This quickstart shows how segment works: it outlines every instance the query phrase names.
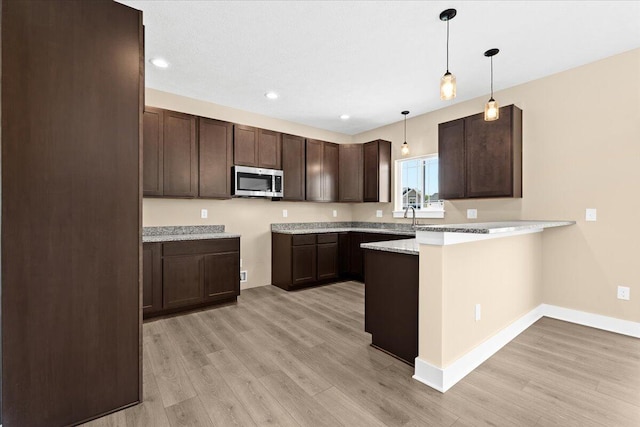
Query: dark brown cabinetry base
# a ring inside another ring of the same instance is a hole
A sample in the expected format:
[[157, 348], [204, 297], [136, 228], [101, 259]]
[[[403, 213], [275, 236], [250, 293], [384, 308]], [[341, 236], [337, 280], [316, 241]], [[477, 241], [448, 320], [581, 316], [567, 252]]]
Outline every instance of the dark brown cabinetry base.
[[305, 234], [294, 235], [274, 232], [272, 236], [272, 284], [286, 290], [335, 282], [341, 280], [353, 280], [364, 281], [364, 261], [363, 250], [360, 246], [361, 243], [406, 239], [412, 236], [382, 233], [352, 232]]
[[365, 331], [371, 333], [373, 346], [381, 349], [395, 356], [401, 360], [413, 366], [418, 353], [418, 285], [419, 257], [414, 255], [394, 253], [367, 249], [365, 253]]
[[[240, 247], [239, 238], [220, 239], [156, 243], [146, 243], [144, 249], [145, 254], [143, 268], [145, 274], [143, 299], [145, 303], [143, 314], [145, 318], [203, 307], [210, 305], [235, 301], [240, 293], [239, 280], [239, 271]], [[153, 290], [153, 297], [147, 296], [148, 289]], [[153, 279], [148, 278], [148, 274], [152, 275]]]

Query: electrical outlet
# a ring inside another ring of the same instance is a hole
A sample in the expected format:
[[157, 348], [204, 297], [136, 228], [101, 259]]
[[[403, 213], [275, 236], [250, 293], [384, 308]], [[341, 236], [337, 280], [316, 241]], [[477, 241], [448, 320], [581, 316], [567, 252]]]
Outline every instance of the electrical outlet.
[[596, 221], [597, 219], [597, 210], [594, 208], [587, 208], [585, 212], [585, 220], [588, 221]]
[[381, 210], [376, 210], [376, 217], [381, 218], [383, 217], [383, 211]]
[[201, 218], [204, 219], [208, 218], [208, 210], [206, 209], [201, 209]]
[[477, 209], [467, 209], [467, 218], [470, 219], [477, 219]]
[[630, 300], [630, 287], [618, 286], [617, 291], [617, 298], [621, 300]]
[[247, 282], [248, 274], [247, 276], [247, 271], [240, 271], [240, 282]]
[[475, 307], [475, 321], [480, 321], [481, 319], [481, 304], [476, 304]]
[[288, 211], [285, 209], [283, 209], [282, 212], [282, 216], [283, 218], [287, 218], [288, 216]]
[[337, 217], [337, 210], [333, 210], [333, 217]]

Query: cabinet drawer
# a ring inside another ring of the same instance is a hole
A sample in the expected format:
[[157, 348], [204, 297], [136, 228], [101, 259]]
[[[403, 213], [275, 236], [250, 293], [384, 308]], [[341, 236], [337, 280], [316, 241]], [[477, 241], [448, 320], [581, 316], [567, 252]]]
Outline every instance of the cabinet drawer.
[[306, 245], [315, 244], [316, 242], [316, 235], [314, 234], [303, 234], [301, 235], [293, 235], [292, 240], [292, 245], [296, 246], [299, 245]]
[[317, 234], [317, 243], [337, 243], [338, 241], [338, 234], [336, 233], [325, 233], [321, 234]]
[[163, 244], [163, 256], [180, 255], [199, 254], [228, 252], [236, 252], [240, 250], [240, 245], [239, 238], [224, 238], [222, 239], [200, 240], [173, 242], [167, 242]]

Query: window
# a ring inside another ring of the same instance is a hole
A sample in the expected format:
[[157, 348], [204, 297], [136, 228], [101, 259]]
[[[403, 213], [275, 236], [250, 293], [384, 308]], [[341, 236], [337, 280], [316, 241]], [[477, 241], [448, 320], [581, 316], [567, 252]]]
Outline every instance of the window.
[[[438, 185], [438, 159], [437, 155], [429, 155], [407, 159], [397, 160], [395, 166], [396, 173], [395, 206], [394, 217], [402, 217], [407, 208], [412, 207], [416, 210], [416, 217], [421, 218], [444, 218], [444, 202], [439, 198]], [[407, 216], [411, 217], [411, 213]]]

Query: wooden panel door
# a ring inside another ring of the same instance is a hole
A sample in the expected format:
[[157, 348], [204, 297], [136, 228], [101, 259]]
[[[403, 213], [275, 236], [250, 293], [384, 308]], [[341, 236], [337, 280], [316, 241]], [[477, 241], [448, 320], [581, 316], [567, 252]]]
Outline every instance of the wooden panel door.
[[317, 243], [317, 280], [322, 280], [336, 278], [339, 276], [338, 254], [338, 242], [333, 243]]
[[1, 153], [2, 327], [2, 425], [7, 426], [73, 426], [141, 400], [140, 267], [141, 251], [142, 141], [144, 62], [142, 12], [112, 1], [70, 2], [3, 1], [2, 5], [1, 48], [2, 101]]
[[282, 137], [282, 163], [284, 187], [284, 195], [282, 199], [292, 201], [303, 201], [305, 198], [305, 139], [302, 137], [284, 134]]
[[338, 238], [338, 246], [339, 268], [339, 276], [344, 276], [348, 275], [349, 271], [350, 253], [349, 244], [350, 234], [352, 233], [346, 232], [340, 232]]
[[204, 298], [204, 261], [202, 255], [186, 255], [184, 256], [174, 256], [164, 257], [163, 262], [163, 308], [166, 309], [201, 303]]
[[143, 192], [144, 196], [163, 196], [163, 166], [164, 162], [163, 157], [163, 113], [161, 109], [150, 107], [145, 107], [143, 118]]
[[452, 121], [439, 124], [438, 133], [438, 145], [439, 197], [442, 199], [458, 199], [466, 197], [465, 185], [466, 181], [465, 150], [465, 119], [459, 119]]
[[238, 165], [258, 167], [258, 128], [236, 124], [234, 127], [234, 165]]
[[199, 197], [204, 198], [221, 198], [223, 199], [231, 197], [231, 168], [233, 160], [233, 125], [230, 123], [201, 117], [199, 120]]
[[198, 193], [198, 158], [196, 134], [196, 117], [188, 114], [165, 110], [163, 119], [164, 131], [164, 197], [196, 197]]
[[240, 277], [239, 252], [223, 252], [225, 253], [208, 254], [204, 256], [204, 299], [207, 301], [225, 299], [234, 297], [240, 295]]
[[298, 285], [317, 281], [316, 280], [316, 270], [317, 266], [316, 251], [316, 245], [314, 244], [306, 245], [292, 246], [292, 285]]
[[363, 144], [339, 144], [339, 202], [363, 202]]
[[147, 315], [162, 309], [162, 243], [143, 243], [143, 301], [142, 306], [143, 310], [143, 314]]
[[282, 170], [282, 142], [280, 133], [268, 130], [260, 129], [258, 131], [258, 166], [264, 168], [275, 169]]
[[500, 119], [496, 121], [486, 122], [482, 113], [465, 118], [466, 176], [466, 197], [470, 198], [477, 197], [512, 197], [513, 181], [511, 126], [511, 109], [502, 107]]
[[339, 184], [338, 186], [339, 166], [338, 167], [339, 159], [339, 153], [338, 144], [324, 142], [323, 155], [322, 175], [323, 191], [322, 201], [334, 202], [338, 200], [338, 192]]
[[[323, 201], [323, 176], [322, 176], [324, 152], [324, 144], [322, 141], [307, 139], [306, 144], [306, 201]], [[284, 179], [287, 179], [285, 175]]]
[[363, 158], [364, 190], [364, 194], [363, 198], [365, 202], [377, 202], [378, 200], [379, 171], [378, 166], [378, 141], [375, 141], [363, 144]]

